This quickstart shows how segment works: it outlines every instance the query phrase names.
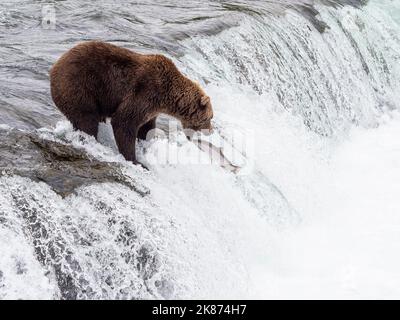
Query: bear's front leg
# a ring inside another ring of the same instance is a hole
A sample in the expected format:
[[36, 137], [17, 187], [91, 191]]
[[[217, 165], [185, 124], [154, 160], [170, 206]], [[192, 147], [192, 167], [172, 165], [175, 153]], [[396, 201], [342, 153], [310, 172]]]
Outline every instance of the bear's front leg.
[[114, 135], [119, 151], [124, 157], [127, 161], [131, 161], [136, 164], [137, 163], [135, 153], [135, 145], [137, 133], [137, 129], [131, 124], [124, 121], [119, 120], [117, 117], [113, 117], [111, 122], [113, 129]]
[[147, 135], [149, 132], [150, 131], [156, 128], [156, 117], [155, 117], [142, 125], [139, 129], [138, 132], [138, 138], [142, 140], [146, 140], [147, 139]]
[[140, 164], [136, 159], [135, 148], [138, 131], [143, 121], [141, 117], [137, 115], [131, 114], [129, 106], [121, 105], [117, 112], [113, 116], [111, 122], [113, 129], [115, 139], [120, 153], [124, 156], [127, 161], [131, 161], [135, 164]]

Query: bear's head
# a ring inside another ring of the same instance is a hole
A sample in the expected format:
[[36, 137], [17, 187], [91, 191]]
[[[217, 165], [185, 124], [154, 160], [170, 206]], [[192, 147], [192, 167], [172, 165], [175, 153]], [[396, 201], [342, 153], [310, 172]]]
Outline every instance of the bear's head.
[[181, 121], [184, 129], [190, 129], [195, 131], [206, 130], [212, 130], [211, 120], [213, 117], [213, 112], [211, 103], [210, 99], [203, 90], [198, 83], [191, 81], [191, 84], [186, 92], [185, 96], [177, 103], [181, 105], [178, 108], [185, 111], [182, 115]]

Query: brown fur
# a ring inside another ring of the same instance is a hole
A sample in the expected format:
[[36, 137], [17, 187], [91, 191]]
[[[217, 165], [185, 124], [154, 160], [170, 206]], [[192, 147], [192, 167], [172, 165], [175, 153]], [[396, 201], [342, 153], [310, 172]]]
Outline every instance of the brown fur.
[[107, 117], [112, 117], [111, 123], [119, 150], [126, 159], [137, 163], [135, 155], [135, 142], [137, 137], [144, 139], [149, 131], [155, 127], [155, 119], [159, 113], [165, 113], [175, 117], [181, 121], [184, 128], [198, 130], [211, 128], [210, 121], [213, 115], [210, 100], [198, 84], [185, 77], [176, 67], [171, 60], [162, 55], [144, 55], [106, 43], [97, 41], [91, 41], [79, 44], [68, 51], [55, 63], [50, 72], [51, 90], [52, 97], [56, 105], [72, 123], [74, 127], [96, 137], [98, 130], [98, 124]]

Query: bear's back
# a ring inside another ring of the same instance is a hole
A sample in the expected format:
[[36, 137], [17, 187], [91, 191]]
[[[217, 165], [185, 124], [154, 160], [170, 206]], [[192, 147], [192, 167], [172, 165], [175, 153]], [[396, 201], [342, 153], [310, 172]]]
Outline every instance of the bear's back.
[[140, 76], [145, 56], [123, 48], [99, 41], [88, 41], [77, 45], [62, 55], [52, 68], [50, 72], [51, 87], [55, 100], [60, 96], [68, 97], [83, 95], [86, 97], [95, 99], [102, 114], [107, 115], [114, 112], [116, 108], [130, 89], [135, 85], [134, 83]]

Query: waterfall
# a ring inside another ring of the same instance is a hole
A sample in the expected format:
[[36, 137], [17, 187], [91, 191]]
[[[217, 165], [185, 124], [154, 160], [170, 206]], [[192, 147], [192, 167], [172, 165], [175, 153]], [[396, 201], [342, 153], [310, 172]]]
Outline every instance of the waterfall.
[[[199, 149], [176, 132], [170, 140], [160, 138], [140, 143], [137, 152], [150, 171], [146, 171], [125, 161], [115, 148], [77, 131], [65, 120], [54, 123], [52, 105], [46, 103], [47, 82], [42, 68], [49, 65], [54, 53], [49, 53], [22, 74], [35, 73], [35, 68], [41, 69], [40, 76], [29, 84], [37, 87], [37, 99], [19, 111], [20, 118], [14, 123], [12, 103], [21, 104], [26, 87], [9, 76], [0, 89], [5, 107], [0, 110], [0, 298], [78, 299], [271, 298], [379, 297], [382, 292], [389, 297], [399, 297], [399, 263], [397, 247], [400, 243], [397, 193], [400, 176], [398, 135], [400, 131], [400, 5], [392, 1], [300, 1], [297, 7], [286, 1], [249, 3], [245, 1], [221, 2], [218, 14], [228, 12], [233, 21], [221, 20], [211, 32], [206, 19], [189, 20], [201, 24], [204, 33], [194, 32], [177, 18], [185, 31], [172, 33], [172, 39], [157, 33], [158, 45], [189, 78], [199, 80], [212, 101], [218, 133], [239, 150], [238, 141], [229, 138], [236, 132], [251, 132], [253, 153], [244, 155], [252, 166], [235, 173], [216, 165], [198, 164]], [[144, 34], [146, 19], [127, 20], [128, 12], [110, 11], [117, 19], [108, 19], [93, 10], [94, 23], [112, 23], [104, 37], [134, 47], [152, 42]], [[115, 37], [124, 29], [141, 31], [133, 41]], [[101, 141], [112, 141], [110, 127], [103, 126]], [[181, 160], [170, 164], [164, 161], [166, 156], [175, 156]], [[28, 51], [34, 59], [39, 49], [31, 44]], [[62, 15], [57, 32], [67, 32]], [[9, 16], [0, 12], [0, 26]], [[38, 119], [46, 113], [52, 114], [44, 121]], [[45, 112], [37, 111], [42, 100]], [[57, 48], [65, 50], [66, 42]], [[57, 39], [57, 33], [48, 38]]]

